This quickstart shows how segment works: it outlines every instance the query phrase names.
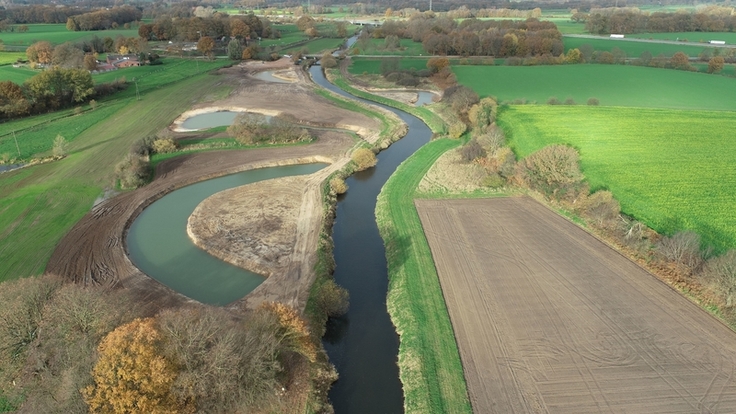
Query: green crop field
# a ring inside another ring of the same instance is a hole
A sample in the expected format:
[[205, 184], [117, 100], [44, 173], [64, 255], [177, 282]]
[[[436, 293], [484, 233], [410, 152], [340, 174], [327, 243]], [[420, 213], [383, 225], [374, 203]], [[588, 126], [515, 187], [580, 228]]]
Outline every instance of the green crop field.
[[[349, 68], [349, 72], [353, 74], [363, 74], [364, 72], [370, 74], [380, 74], [381, 72], [380, 68], [382, 59], [380, 58], [351, 58], [352, 63]], [[419, 70], [426, 69], [426, 66], [428, 58], [399, 58], [399, 65], [401, 69], [412, 69]]]
[[[670, 33], [647, 33], [627, 34], [626, 37], [632, 38], [661, 40], [680, 41], [684, 44], [695, 43], [705, 43], [701, 46], [708, 46], [707, 42], [711, 40], [722, 40], [731, 45], [736, 44], [736, 33], [732, 32], [672, 32]], [[684, 42], [686, 39], [688, 43]]]
[[494, 96], [504, 102], [522, 98], [539, 103], [545, 103], [553, 95], [562, 101], [571, 96], [578, 104], [585, 104], [590, 97], [598, 98], [603, 106], [630, 106], [660, 108], [720, 110], [736, 110], [736, 80], [722, 76], [674, 70], [632, 66], [583, 64], [575, 65], [519, 67], [499, 66], [452, 66], [460, 83], [473, 89], [481, 96]]
[[0, 81], [11, 81], [18, 84], [22, 84], [28, 79], [41, 72], [26, 67], [24, 68], [15, 68], [11, 65], [5, 65], [0, 67]]
[[[103, 111], [105, 106], [75, 117], [80, 122], [88, 117], [96, 118], [98, 122], [86, 128], [75, 136], [70, 136], [69, 155], [63, 160], [25, 168], [0, 175], [0, 244], [0, 281], [25, 276], [40, 274], [59, 240], [91, 207], [104, 188], [113, 186], [112, 174], [115, 164], [121, 160], [135, 140], [153, 134], [169, 125], [179, 114], [190, 107], [192, 103], [211, 93], [220, 79], [216, 76], [201, 74], [184, 78], [178, 83], [151, 89], [138, 101], [133, 98], [123, 99], [110, 105], [119, 105], [118, 109], [109, 116], [100, 116], [98, 111]], [[45, 125], [47, 137], [53, 139], [58, 129], [59, 122], [50, 122]], [[3, 124], [3, 134], [6, 130], [8, 124]], [[30, 120], [22, 120], [14, 122], [26, 123]]]
[[25, 52], [18, 52], [0, 51], [0, 65], [6, 65], [14, 63], [19, 59], [26, 59], [26, 55]]
[[96, 35], [101, 38], [108, 37], [115, 38], [119, 35], [127, 37], [138, 37], [138, 32], [136, 27], [129, 29], [115, 29], [99, 31], [68, 31], [65, 24], [28, 24], [29, 30], [23, 33], [17, 31], [13, 32], [4, 32], [0, 33], [0, 38], [6, 46], [24, 48], [38, 41], [46, 40], [53, 44], [58, 44], [70, 41], [77, 41], [91, 38]]
[[571, 21], [569, 15], [568, 17], [548, 18], [543, 17], [542, 20], [546, 21], [550, 21], [555, 23], [561, 33], [566, 34], [586, 34], [585, 27], [585, 23], [576, 23]]
[[616, 39], [604, 38], [596, 39], [572, 37], [563, 37], [565, 51], [575, 48], [579, 48], [582, 44], [588, 44], [598, 51], [610, 51], [616, 46], [627, 54], [625, 55], [630, 58], [638, 58], [643, 52], [648, 51], [654, 56], [661, 54], [669, 57], [678, 52], [682, 52], [692, 57], [697, 57], [707, 48], [713, 49], [706, 44], [701, 45], [684, 43], [680, 44], [656, 43], [633, 41], [628, 41], [620, 39]]
[[469, 413], [473, 411], [468, 400], [462, 365], [431, 253], [413, 202], [416, 187], [433, 163], [444, 153], [460, 144], [458, 140], [440, 139], [425, 145], [400, 165], [384, 186], [377, 200], [376, 217], [380, 233], [385, 245], [389, 272], [389, 287], [387, 306], [400, 337], [399, 362], [401, 379], [404, 389], [406, 413]]
[[684, 229], [690, 229], [699, 233], [706, 245], [712, 245], [718, 253], [736, 246], [736, 191], [736, 140], [732, 132], [736, 129], [736, 113], [728, 112], [690, 111], [632, 108], [540, 106], [515, 106], [502, 109], [498, 122], [506, 131], [513, 149], [521, 157], [552, 143], [567, 143], [579, 149], [583, 170], [592, 188], [609, 188], [621, 204], [622, 210], [660, 232], [669, 234]]

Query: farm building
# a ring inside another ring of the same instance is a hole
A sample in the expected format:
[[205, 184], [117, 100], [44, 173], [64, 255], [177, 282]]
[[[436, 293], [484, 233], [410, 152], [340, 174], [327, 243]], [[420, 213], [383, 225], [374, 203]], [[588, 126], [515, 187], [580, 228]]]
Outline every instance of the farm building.
[[140, 62], [137, 55], [133, 54], [120, 55], [114, 54], [108, 54], [106, 59], [107, 63], [117, 68], [124, 68], [134, 66], [141, 66]]

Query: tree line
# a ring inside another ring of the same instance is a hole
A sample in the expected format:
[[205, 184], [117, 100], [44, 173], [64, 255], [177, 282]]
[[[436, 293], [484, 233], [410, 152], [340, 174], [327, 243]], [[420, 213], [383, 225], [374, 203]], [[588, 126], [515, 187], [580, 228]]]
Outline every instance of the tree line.
[[142, 13], [139, 9], [125, 5], [127, 6], [115, 7], [110, 9], [98, 10], [68, 17], [66, 24], [66, 28], [71, 31], [80, 31], [103, 30], [114, 28], [132, 22], [139, 21], [142, 17]]
[[[488, 56], [506, 57], [517, 56], [536, 56], [548, 54], [557, 56], [564, 52], [561, 34], [553, 22], [542, 22], [534, 18], [523, 21], [501, 20], [492, 20], [484, 21], [473, 18], [459, 22], [449, 17], [430, 13], [417, 13], [408, 20], [388, 20], [380, 27], [372, 31], [371, 36], [375, 38], [385, 38], [392, 35], [401, 38], [409, 38], [422, 44], [427, 53], [435, 55]], [[359, 39], [358, 48], [362, 47]]]
[[252, 14], [235, 16], [217, 15], [210, 17], [197, 17], [175, 18], [167, 16], [158, 17], [153, 23], [139, 25], [139, 36], [144, 39], [164, 41], [168, 40], [187, 41], [197, 41], [202, 37], [206, 36], [216, 39], [224, 37], [253, 38], [276, 38], [280, 37], [279, 31], [272, 27], [270, 21], [264, 18], [260, 18]]
[[680, 11], [672, 13], [662, 12], [649, 13], [643, 12], [636, 8], [605, 8], [591, 9], [589, 13], [575, 13], [571, 16], [573, 21], [584, 22], [586, 31], [595, 34], [622, 33], [620, 34], [655, 32], [733, 32], [736, 27], [736, 14], [733, 14], [733, 7], [708, 6], [693, 12], [686, 12]]
[[81, 7], [69, 7], [65, 6], [59, 7], [48, 5], [31, 5], [23, 7], [0, 8], [0, 21], [6, 21], [11, 24], [48, 23], [65, 23], [69, 17], [79, 15], [87, 12], [91, 10]]

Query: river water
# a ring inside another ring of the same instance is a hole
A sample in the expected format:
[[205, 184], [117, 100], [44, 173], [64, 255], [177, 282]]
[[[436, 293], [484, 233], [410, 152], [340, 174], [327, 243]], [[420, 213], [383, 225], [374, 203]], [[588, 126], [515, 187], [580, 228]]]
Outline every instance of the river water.
[[[391, 322], [386, 307], [388, 279], [384, 245], [375, 222], [376, 199], [382, 187], [401, 162], [430, 140], [432, 131], [419, 119], [403, 111], [383, 106], [400, 117], [409, 127], [406, 136], [377, 155], [378, 163], [376, 167], [357, 173], [345, 180], [350, 190], [338, 200], [333, 232], [336, 282], [350, 291], [350, 309], [345, 317], [330, 319], [323, 343], [331, 361], [337, 368], [339, 379], [333, 386], [329, 396], [337, 414], [350, 413], [403, 413], [403, 394], [397, 362], [399, 339]], [[348, 98], [364, 101], [340, 89], [326, 80], [319, 66], [313, 66], [309, 71], [315, 83]]]

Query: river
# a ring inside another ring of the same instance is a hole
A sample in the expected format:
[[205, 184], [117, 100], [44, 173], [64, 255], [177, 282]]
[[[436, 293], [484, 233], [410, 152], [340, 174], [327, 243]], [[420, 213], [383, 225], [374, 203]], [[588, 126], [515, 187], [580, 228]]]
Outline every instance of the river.
[[333, 386], [329, 396], [337, 414], [350, 413], [403, 413], [403, 393], [397, 364], [399, 339], [387, 312], [386, 303], [388, 279], [384, 245], [375, 222], [376, 199], [382, 187], [401, 162], [430, 140], [432, 131], [419, 119], [405, 112], [354, 97], [326, 80], [319, 65], [310, 69], [311, 77], [318, 85], [352, 99], [383, 107], [399, 116], [408, 126], [407, 135], [379, 154], [377, 167], [357, 173], [345, 180], [350, 190], [338, 199], [333, 233], [336, 282], [350, 292], [350, 308], [345, 317], [330, 319], [323, 343], [331, 361], [337, 368], [339, 379]]

